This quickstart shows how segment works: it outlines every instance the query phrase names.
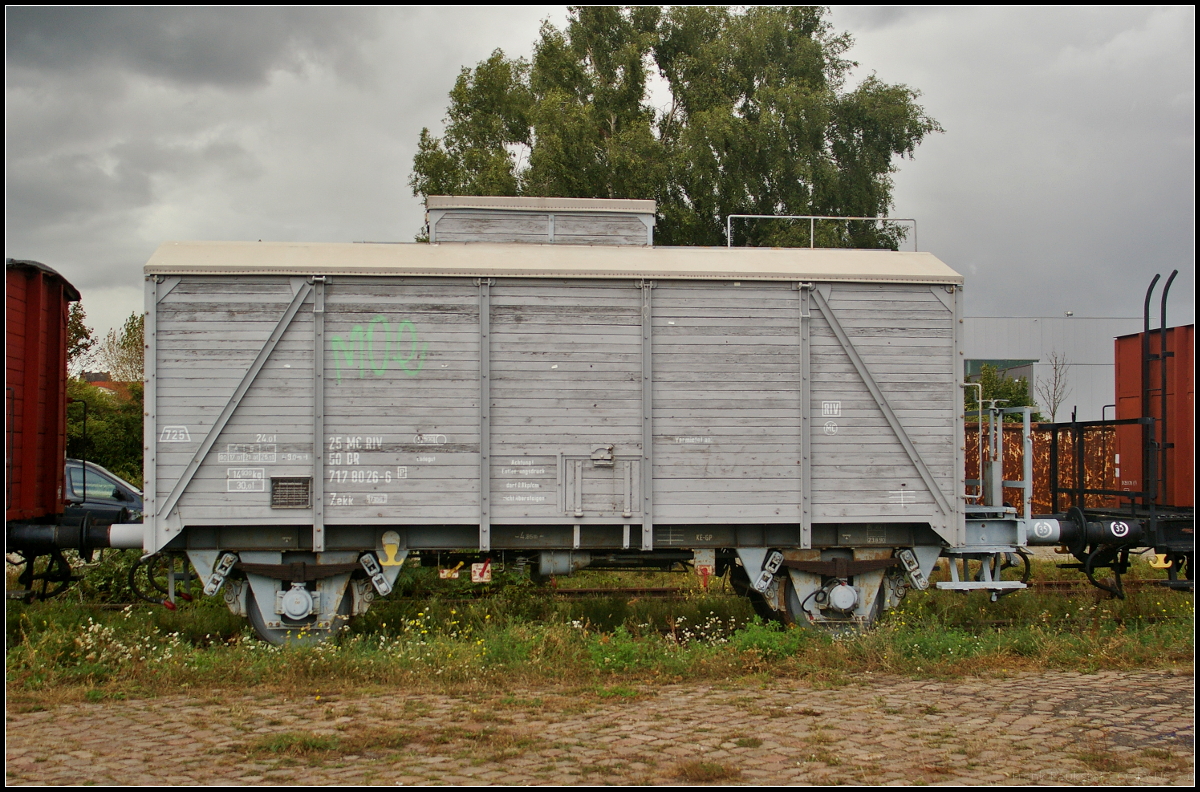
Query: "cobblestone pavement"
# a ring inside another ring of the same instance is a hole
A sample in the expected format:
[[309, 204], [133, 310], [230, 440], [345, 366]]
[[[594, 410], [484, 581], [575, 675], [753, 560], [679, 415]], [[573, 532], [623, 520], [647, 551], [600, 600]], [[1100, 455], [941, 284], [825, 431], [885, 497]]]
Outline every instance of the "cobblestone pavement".
[[400, 690], [383, 694], [282, 699], [267, 694], [202, 694], [66, 705], [40, 711], [26, 701], [9, 706], [6, 726], [7, 784], [593, 784], [736, 783], [759, 784], [1125, 784], [1194, 786], [1194, 677], [1186, 673], [1025, 674], [1003, 679], [917, 680], [873, 675], [860, 684], [824, 689], [788, 679], [759, 684], [639, 686], [450, 696]]

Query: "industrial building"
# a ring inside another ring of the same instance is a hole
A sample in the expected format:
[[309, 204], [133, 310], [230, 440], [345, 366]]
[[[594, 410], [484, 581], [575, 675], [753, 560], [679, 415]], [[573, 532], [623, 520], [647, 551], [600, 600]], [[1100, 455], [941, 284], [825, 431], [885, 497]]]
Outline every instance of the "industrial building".
[[1049, 405], [1038, 396], [1037, 384], [1046, 382], [1053, 377], [1053, 358], [1065, 360], [1064, 370], [1067, 392], [1055, 418], [1060, 421], [1070, 420], [1073, 409], [1078, 420], [1100, 420], [1114, 417], [1113, 409], [1104, 406], [1115, 404], [1114, 376], [1114, 346], [1116, 337], [1142, 331], [1142, 317], [1097, 317], [1061, 316], [1054, 317], [965, 317], [963, 341], [965, 377], [974, 377], [985, 363], [995, 366], [1011, 377], [1027, 377], [1030, 383], [1031, 394], [1038, 403], [1046, 419], [1050, 419]]

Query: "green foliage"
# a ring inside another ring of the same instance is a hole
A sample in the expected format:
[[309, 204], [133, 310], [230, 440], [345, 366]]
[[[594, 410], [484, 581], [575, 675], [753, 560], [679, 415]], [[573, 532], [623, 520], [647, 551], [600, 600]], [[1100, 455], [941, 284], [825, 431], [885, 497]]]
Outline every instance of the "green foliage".
[[622, 625], [614, 633], [593, 635], [588, 642], [588, 650], [593, 664], [599, 669], [618, 673], [657, 667], [672, 660], [670, 647], [658, 641], [638, 641]]
[[110, 330], [96, 351], [97, 362], [109, 373], [113, 381], [124, 383], [142, 382], [144, 378], [144, 314], [134, 311], [125, 321], [120, 329]]
[[422, 130], [414, 161], [413, 188], [423, 194], [512, 195], [517, 193], [518, 185], [506, 144], [528, 144], [531, 98], [527, 85], [529, 66], [521, 59], [509, 61], [499, 49], [487, 60], [482, 62], [473, 70], [463, 68], [450, 95], [451, 105], [447, 115], [445, 135], [441, 140], [432, 137], [427, 129]]
[[[666, 245], [716, 245], [725, 243], [724, 218], [730, 214], [807, 214], [881, 217], [891, 208], [893, 158], [911, 156], [926, 135], [942, 129], [915, 101], [920, 93], [904, 85], [887, 85], [872, 75], [851, 91], [843, 86], [854, 63], [844, 58], [853, 41], [825, 21], [827, 10], [815, 7], [757, 7], [738, 12], [724, 7], [574, 7], [564, 31], [544, 23], [531, 63], [496, 52], [473, 69], [463, 68], [451, 94], [442, 138], [423, 128], [410, 182], [415, 195], [454, 194], [656, 199], [659, 209], [656, 239]], [[816, 245], [893, 248], [905, 237], [903, 228], [862, 223], [818, 223]], [[780, 221], [743, 222], [734, 228], [735, 245], [809, 245], [809, 225]], [[659, 110], [646, 101], [653, 70], [669, 84], [671, 106]]]
[[[598, 595], [567, 599], [556, 596], [553, 589], [535, 587], [516, 570], [495, 568], [491, 585], [481, 586], [465, 580], [438, 580], [436, 568], [405, 567], [398, 578], [392, 595], [375, 603], [367, 614], [354, 620], [350, 628], [356, 633], [400, 634], [419, 622], [429, 634], [470, 633], [491, 629], [513, 627], [533, 622], [576, 623], [591, 633], [611, 633], [622, 626], [639, 634], [675, 634], [686, 641], [688, 631], [703, 625], [741, 625], [750, 621], [754, 613], [748, 600], [716, 590], [708, 592], [698, 589], [682, 600]], [[583, 572], [572, 578], [572, 585], [595, 587], [604, 585], [606, 573]], [[661, 585], [661, 581], [636, 579], [622, 584]], [[650, 575], [623, 573], [625, 577], [637, 578]]]
[[78, 374], [89, 364], [96, 341], [94, 334], [94, 330], [85, 324], [86, 314], [80, 301], [70, 303], [67, 332], [68, 338], [67, 348], [68, 370], [73, 374]]
[[263, 735], [252, 740], [247, 749], [248, 754], [259, 756], [278, 756], [303, 757], [335, 751], [341, 746], [339, 736], [321, 735], [308, 732], [283, 732], [285, 733]]
[[[68, 404], [67, 413], [67, 453], [69, 458], [83, 458], [100, 465], [140, 488], [143, 480], [143, 385], [140, 381], [127, 383], [128, 398], [77, 379], [69, 379], [67, 385]], [[86, 404], [87, 428], [84, 436], [84, 404]]]
[[818, 641], [825, 636], [802, 630], [787, 630], [777, 622], [764, 623], [760, 620], [755, 620], [731, 636], [730, 645], [742, 652], [751, 653], [768, 660], [777, 660], [794, 655], [808, 642]]
[[[1045, 420], [1038, 411], [1038, 406], [1031, 395], [1028, 381], [1025, 377], [1011, 378], [1002, 376], [997, 368], [989, 364], [982, 364], [978, 382], [982, 385], [982, 397], [985, 402], [994, 399], [1006, 401], [998, 406], [1006, 408], [1027, 406], [1033, 409], [1031, 420], [1037, 422]], [[977, 397], [979, 389], [972, 387], [966, 388], [965, 409], [969, 411], [980, 409]], [[1008, 415], [1006, 421], [1021, 421], [1020, 415]]]
[[523, 174], [523, 194], [577, 197], [618, 198], [643, 197], [667, 176], [667, 149], [654, 133], [655, 111], [643, 103], [648, 72], [647, 59], [658, 37], [657, 28], [661, 12], [656, 8], [587, 7], [573, 9], [565, 32], [545, 23], [536, 46], [529, 80], [533, 99], [530, 131], [533, 144], [528, 171]]
[[137, 596], [130, 590], [128, 577], [130, 569], [142, 554], [139, 550], [109, 549], [98, 549], [92, 562], [85, 564], [79, 560], [74, 551], [67, 551], [67, 558], [71, 563], [72, 567], [83, 573], [83, 579], [71, 589], [70, 597], [88, 602], [110, 604], [127, 604], [137, 600]]
[[[6, 667], [9, 692], [54, 689], [93, 699], [178, 692], [179, 686], [228, 688], [231, 679], [246, 687], [318, 693], [383, 685], [413, 685], [426, 689], [511, 691], [524, 684], [573, 686], [599, 698], [636, 696], [646, 682], [734, 679], [761, 674], [804, 678], [815, 684], [840, 684], [868, 673], [947, 677], [1056, 669], [1091, 672], [1101, 669], [1192, 667], [1195, 609], [1191, 598], [1150, 586], [1131, 592], [1127, 600], [1099, 600], [1090, 592], [1024, 591], [991, 603], [986, 592], [914, 591], [871, 632], [837, 634], [764, 623], [749, 616], [725, 619], [720, 612], [750, 614], [745, 599], [715, 591], [701, 598], [654, 602], [627, 602], [626, 619], [611, 629], [599, 629], [550, 590], [521, 590], [535, 618], [509, 616], [501, 594], [468, 602], [399, 602], [386, 599], [375, 606], [388, 621], [363, 621], [325, 645], [280, 647], [259, 643], [240, 619], [228, 613], [220, 597], [200, 597], [175, 612], [147, 604], [116, 610], [70, 599], [26, 605], [11, 600], [7, 605]], [[1035, 579], [1062, 574], [1049, 562], [1035, 563]], [[1151, 570], [1139, 559], [1132, 575], [1149, 578]], [[404, 606], [415, 610], [394, 620]]]
[[[92, 329], [85, 325], [86, 314], [81, 302], [71, 303], [68, 325], [68, 350], [69, 370], [76, 374], [93, 361], [101, 366], [119, 386], [117, 390], [96, 387], [78, 378], [69, 379], [67, 385], [67, 455], [71, 458], [86, 459], [102, 466], [140, 488], [143, 480], [143, 400], [144, 316], [137, 312], [131, 313], [119, 330], [112, 330], [98, 346]], [[86, 437], [83, 429], [86, 404]]]

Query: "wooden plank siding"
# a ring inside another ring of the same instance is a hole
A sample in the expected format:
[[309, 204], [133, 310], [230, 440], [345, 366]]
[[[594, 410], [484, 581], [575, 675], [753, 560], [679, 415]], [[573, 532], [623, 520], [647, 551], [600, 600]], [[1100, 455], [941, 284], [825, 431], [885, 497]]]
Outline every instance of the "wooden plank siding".
[[462, 210], [445, 210], [430, 218], [430, 237], [435, 242], [471, 242], [594, 245], [622, 245], [645, 246], [652, 242], [647, 226], [636, 214], [612, 213], [596, 214], [561, 212], [530, 212], [503, 210], [466, 209]]
[[[479, 288], [469, 279], [336, 279], [326, 286], [325, 500], [327, 523], [380, 521], [468, 523], [477, 520], [479, 452]], [[352, 361], [346, 349], [356, 349]]]
[[656, 522], [664, 524], [736, 521], [798, 523], [800, 518], [800, 353], [798, 291], [789, 283], [659, 282], [654, 290], [654, 402]]
[[[639, 495], [629, 459], [641, 456], [641, 289], [632, 281], [526, 281], [500, 278], [491, 290], [491, 395], [493, 523], [516, 519], [541, 518], [562, 522], [567, 511], [574, 520], [577, 499], [581, 516], [621, 519], [629, 480], [631, 507], [636, 509]], [[610, 467], [593, 465], [592, 452], [609, 448], [619, 462]]]
[[[293, 286], [286, 278], [234, 277], [217, 284], [213, 279], [185, 278], [155, 306], [156, 427], [160, 433], [155, 438], [155, 503], [165, 502], [293, 297]], [[269, 475], [310, 476], [312, 470], [311, 397], [304, 388], [312, 369], [311, 297], [294, 319], [180, 498], [177, 509], [186, 522], [189, 515], [204, 514], [242, 522], [269, 513]], [[227, 461], [233, 444], [262, 445], [263, 434], [275, 436], [274, 458], [293, 460], [273, 466], [268, 475], [264, 464]], [[262, 492], [227, 492], [230, 468], [263, 468]], [[184, 427], [188, 440], [181, 440], [177, 430]]]
[[[954, 315], [927, 287], [866, 284], [835, 284], [830, 287], [827, 301], [948, 501], [954, 502], [958, 478], [954, 437], [958, 393], [953, 351]], [[939, 515], [934, 499], [862, 380], [857, 374], [825, 318], [815, 310], [811, 334], [813, 484], [814, 521], [837, 521], [867, 518], [879, 520], [948, 522], [947, 517]], [[823, 404], [837, 402], [840, 416], [824, 416]]]
[[[463, 526], [480, 521], [481, 478], [491, 501], [486, 517], [493, 525], [637, 525], [643, 520], [643, 283], [630, 278], [498, 278], [488, 281], [488, 436], [481, 438], [481, 287], [477, 278], [334, 276], [324, 286], [324, 436], [322, 447], [313, 448], [313, 296], [309, 294], [178, 502], [184, 525], [304, 525], [312, 510], [270, 508], [271, 477], [311, 477], [315, 454], [323, 454], [324, 525]], [[650, 290], [653, 522], [656, 526], [748, 524], [798, 526], [802, 504], [801, 288], [787, 281], [659, 280]], [[187, 426], [189, 442], [156, 441], [156, 502], [165, 501], [290, 303], [301, 279], [264, 275], [185, 275], [156, 306], [157, 427]], [[958, 405], [955, 312], [924, 283], [816, 283], [948, 502], [959, 508], [955, 440]], [[824, 316], [812, 306], [810, 327], [811, 505], [813, 522], [929, 522], [949, 530], [955, 515], [938, 515], [934, 498]], [[481, 474], [481, 439], [489, 455]]]

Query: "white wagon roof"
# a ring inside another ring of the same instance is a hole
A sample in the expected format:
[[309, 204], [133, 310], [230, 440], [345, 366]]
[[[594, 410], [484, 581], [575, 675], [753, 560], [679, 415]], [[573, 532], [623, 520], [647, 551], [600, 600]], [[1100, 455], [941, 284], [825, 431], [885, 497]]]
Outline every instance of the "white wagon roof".
[[177, 242], [162, 243], [145, 267], [146, 274], [263, 275], [313, 275], [588, 278], [650, 278], [663, 279], [833, 281], [961, 284], [964, 278], [930, 253], [847, 249], [598, 246], [541, 244], [447, 243], [436, 244], [207, 242]]

